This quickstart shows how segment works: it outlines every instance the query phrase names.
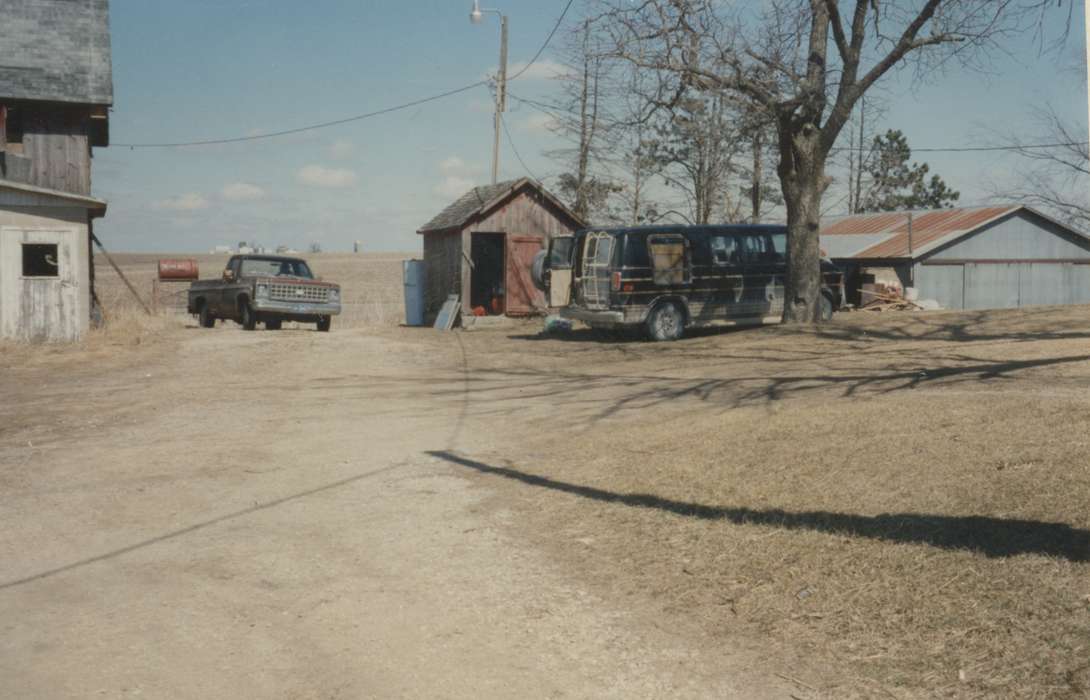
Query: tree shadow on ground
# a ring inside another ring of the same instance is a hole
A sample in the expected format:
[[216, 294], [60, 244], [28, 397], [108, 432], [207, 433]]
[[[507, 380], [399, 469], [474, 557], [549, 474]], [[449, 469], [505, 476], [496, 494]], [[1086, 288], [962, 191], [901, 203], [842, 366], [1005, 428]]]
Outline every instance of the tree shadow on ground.
[[807, 530], [838, 535], [873, 539], [893, 543], [922, 544], [942, 549], [975, 551], [993, 559], [1032, 554], [1062, 558], [1075, 563], [1090, 563], [1090, 531], [1071, 527], [1067, 524], [977, 516], [955, 516], [931, 514], [899, 513], [870, 516], [822, 511], [793, 512], [777, 509], [712, 506], [669, 499], [649, 494], [626, 494], [557, 480], [507, 467], [493, 466], [446, 451], [427, 451], [429, 455], [452, 464], [531, 485], [606, 503], [658, 510], [685, 517], [741, 524], [761, 525], [789, 530]]

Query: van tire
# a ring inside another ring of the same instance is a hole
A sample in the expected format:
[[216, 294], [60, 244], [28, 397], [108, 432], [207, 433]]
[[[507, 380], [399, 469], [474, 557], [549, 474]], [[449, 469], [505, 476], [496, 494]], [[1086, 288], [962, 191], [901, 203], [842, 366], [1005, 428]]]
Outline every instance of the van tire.
[[316, 324], [317, 331], [322, 332], [329, 332], [331, 325], [331, 316], [325, 315], [327, 316], [320, 316], [317, 321]]
[[267, 320], [265, 323], [266, 330], [276, 331], [281, 330], [282, 326], [282, 320]]
[[680, 307], [674, 302], [663, 302], [654, 307], [647, 319], [647, 333], [653, 341], [671, 341], [680, 339], [684, 333], [685, 319], [684, 314]]
[[820, 297], [819, 306], [819, 320], [822, 322], [828, 322], [832, 320], [834, 311], [834, 306], [833, 301], [830, 295], [823, 292]]

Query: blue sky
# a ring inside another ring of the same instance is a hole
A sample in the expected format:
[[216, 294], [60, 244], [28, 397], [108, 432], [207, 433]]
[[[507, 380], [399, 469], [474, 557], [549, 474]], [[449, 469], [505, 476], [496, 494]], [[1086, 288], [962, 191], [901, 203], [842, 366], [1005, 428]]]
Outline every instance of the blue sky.
[[[111, 118], [111, 147], [94, 153], [94, 193], [110, 202], [108, 215], [95, 230], [113, 250], [195, 252], [243, 240], [303, 247], [316, 240], [327, 250], [349, 250], [356, 239], [369, 251], [416, 251], [421, 246], [414, 230], [470, 186], [489, 182], [492, 96], [484, 87], [394, 114], [281, 138], [195, 148], [131, 149], [115, 144], [188, 141], [277, 131], [381, 109], [477, 81], [497, 65], [500, 26], [495, 16], [476, 26], [468, 20], [469, 0], [313, 0], [309, 4], [291, 0], [112, 0], [111, 9], [115, 103]], [[1029, 129], [1026, 113], [1030, 105], [1049, 102], [1086, 132], [1086, 77], [1058, 70], [1056, 56], [1040, 56], [1028, 35], [995, 59], [990, 76], [953, 70], [919, 85], [899, 75], [883, 84], [889, 110], [881, 125], [904, 130], [914, 147], [981, 145], [992, 132]], [[988, 180], [1002, 180], [1019, 166], [1010, 156], [970, 154], [920, 154], [969, 204], [989, 197]], [[565, 5], [564, 0], [494, 0], [510, 16], [510, 63], [513, 70], [536, 52]], [[510, 101], [507, 120], [516, 147], [535, 176], [545, 178], [561, 169], [543, 153], [558, 145], [536, 112]], [[559, 89], [549, 77], [552, 57], [548, 51], [536, 67], [510, 86], [520, 96], [549, 100]], [[1075, 27], [1064, 53], [1067, 64], [1085, 49], [1081, 1]], [[527, 174], [505, 141], [501, 155], [501, 179]]]

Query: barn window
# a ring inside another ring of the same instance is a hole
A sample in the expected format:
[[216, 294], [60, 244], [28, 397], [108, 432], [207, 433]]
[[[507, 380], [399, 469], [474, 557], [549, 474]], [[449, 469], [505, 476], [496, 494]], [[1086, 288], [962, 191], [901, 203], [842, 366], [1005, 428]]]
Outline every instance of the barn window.
[[58, 244], [22, 244], [22, 273], [24, 277], [59, 277]]

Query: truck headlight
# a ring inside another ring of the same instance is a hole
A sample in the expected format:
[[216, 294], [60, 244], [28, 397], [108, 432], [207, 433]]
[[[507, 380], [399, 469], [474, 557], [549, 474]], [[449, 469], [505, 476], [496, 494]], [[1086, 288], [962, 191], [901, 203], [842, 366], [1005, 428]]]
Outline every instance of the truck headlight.
[[256, 297], [267, 297], [269, 292], [268, 284], [258, 284], [256, 287]]
[[339, 289], [330, 289], [328, 299], [331, 302], [339, 302], [340, 298], [340, 293]]

